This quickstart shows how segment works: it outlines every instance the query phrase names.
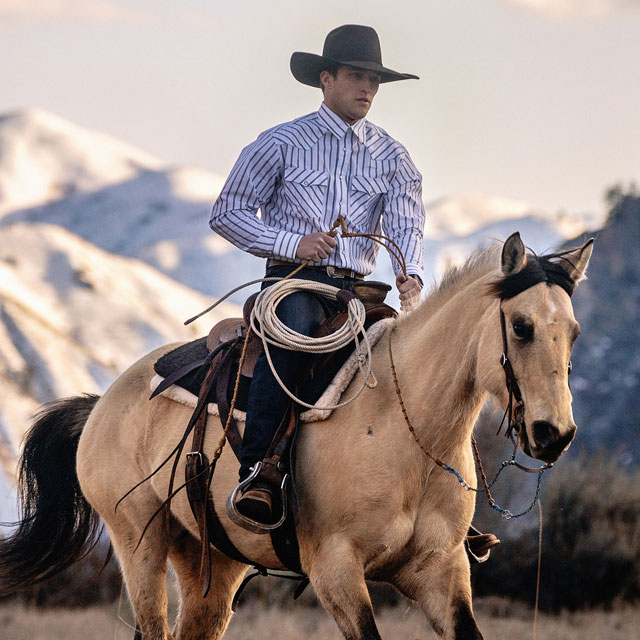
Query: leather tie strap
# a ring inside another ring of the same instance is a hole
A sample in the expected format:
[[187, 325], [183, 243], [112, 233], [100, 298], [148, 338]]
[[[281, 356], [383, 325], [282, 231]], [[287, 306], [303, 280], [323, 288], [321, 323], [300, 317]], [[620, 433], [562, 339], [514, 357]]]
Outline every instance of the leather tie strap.
[[[232, 366], [236, 358], [236, 349], [238, 341], [227, 351], [220, 364], [216, 387], [216, 399], [220, 421], [223, 429], [227, 428], [226, 437], [232, 448], [237, 459], [240, 460], [242, 448], [242, 440], [235, 420], [232, 413], [232, 409], [229, 402], [229, 385], [232, 375]], [[246, 335], [245, 340], [250, 339]], [[241, 373], [239, 369], [237, 376]]]
[[203, 598], [207, 595], [211, 582], [211, 549], [207, 524], [207, 507], [209, 466], [209, 460], [203, 452], [208, 412], [206, 405], [209, 392], [216, 377], [216, 369], [212, 367], [207, 373], [201, 387], [196, 410], [198, 414], [194, 425], [191, 449], [186, 455], [185, 476], [187, 494], [190, 506], [197, 522], [202, 544], [200, 573], [203, 587]]

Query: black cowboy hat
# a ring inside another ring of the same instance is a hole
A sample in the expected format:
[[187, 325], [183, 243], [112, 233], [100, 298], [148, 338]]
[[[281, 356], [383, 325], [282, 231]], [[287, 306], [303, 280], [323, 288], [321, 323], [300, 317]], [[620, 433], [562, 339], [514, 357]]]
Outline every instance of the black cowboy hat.
[[295, 78], [302, 83], [314, 87], [321, 87], [319, 76], [321, 71], [334, 64], [340, 64], [375, 72], [380, 74], [382, 83], [408, 79], [418, 79], [418, 76], [396, 72], [383, 66], [379, 39], [375, 30], [370, 27], [358, 25], [345, 25], [334, 29], [328, 34], [325, 40], [322, 56], [309, 53], [297, 52], [292, 54], [290, 65], [291, 70]]

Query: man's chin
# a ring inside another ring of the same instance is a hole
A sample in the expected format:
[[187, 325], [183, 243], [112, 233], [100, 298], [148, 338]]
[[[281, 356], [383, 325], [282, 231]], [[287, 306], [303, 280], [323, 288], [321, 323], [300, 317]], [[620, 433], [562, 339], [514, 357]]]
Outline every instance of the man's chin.
[[370, 104], [365, 105], [359, 105], [353, 110], [351, 118], [355, 120], [359, 120], [365, 117], [368, 113], [370, 108]]

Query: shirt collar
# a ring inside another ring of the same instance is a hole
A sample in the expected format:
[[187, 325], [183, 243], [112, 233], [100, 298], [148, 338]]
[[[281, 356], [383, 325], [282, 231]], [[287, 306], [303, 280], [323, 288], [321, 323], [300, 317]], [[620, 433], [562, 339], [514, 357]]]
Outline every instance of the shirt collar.
[[363, 118], [357, 121], [351, 126], [346, 123], [336, 114], [330, 109], [323, 102], [318, 111], [318, 116], [321, 123], [333, 134], [341, 140], [350, 128], [362, 143], [366, 143], [366, 120]]

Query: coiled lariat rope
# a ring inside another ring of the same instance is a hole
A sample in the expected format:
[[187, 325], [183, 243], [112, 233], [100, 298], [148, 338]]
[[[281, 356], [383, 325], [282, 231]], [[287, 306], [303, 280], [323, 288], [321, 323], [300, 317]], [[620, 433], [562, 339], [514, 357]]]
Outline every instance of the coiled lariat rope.
[[[340, 288], [312, 281], [296, 279], [292, 277], [309, 264], [308, 259], [284, 278], [276, 278], [270, 277], [251, 281], [235, 288], [206, 309], [183, 323], [188, 324], [209, 312], [234, 293], [250, 285], [270, 281], [279, 281], [259, 293], [251, 313], [250, 322], [245, 339], [245, 345], [252, 330], [262, 339], [264, 350], [272, 372], [279, 385], [292, 400], [304, 407], [325, 410], [334, 410], [348, 404], [357, 398], [366, 387], [375, 388], [378, 384], [371, 367], [371, 348], [364, 326], [366, 313], [363, 303], [357, 298], [350, 299], [347, 305], [347, 320], [340, 328], [327, 336], [317, 338], [306, 336], [294, 331], [281, 322], [276, 313], [277, 306], [286, 296], [299, 291], [309, 291], [336, 301]], [[360, 371], [363, 377], [361, 388], [349, 398], [341, 403], [324, 407], [309, 404], [294, 395], [286, 386], [279, 376], [272, 361], [269, 344], [285, 349], [313, 353], [327, 353], [336, 351], [354, 341]], [[397, 261], [404, 276], [407, 277], [406, 264], [401, 248], [391, 239], [377, 234], [355, 233], [348, 232], [344, 218], [341, 214], [333, 224], [329, 232], [333, 237], [340, 227], [342, 237], [366, 237], [386, 248]], [[360, 333], [366, 349], [364, 353], [358, 338]]]
[[[366, 312], [362, 301], [355, 297], [349, 300], [347, 307], [348, 318], [341, 327], [334, 332], [324, 337], [310, 337], [292, 330], [277, 317], [276, 308], [286, 296], [302, 291], [311, 292], [335, 301], [341, 289], [321, 283], [297, 279], [287, 279], [261, 291], [256, 300], [250, 316], [250, 324], [252, 331], [262, 339], [264, 350], [274, 377], [288, 396], [297, 403], [305, 407], [323, 410], [333, 410], [344, 406], [355, 400], [366, 387], [375, 388], [377, 381], [371, 367], [371, 347], [364, 326]], [[307, 403], [294, 395], [280, 378], [272, 361], [269, 344], [285, 349], [318, 354], [336, 351], [354, 341], [358, 364], [363, 377], [362, 385], [350, 398], [338, 404], [321, 407]], [[362, 333], [362, 341], [367, 349], [364, 353], [358, 338]]]

